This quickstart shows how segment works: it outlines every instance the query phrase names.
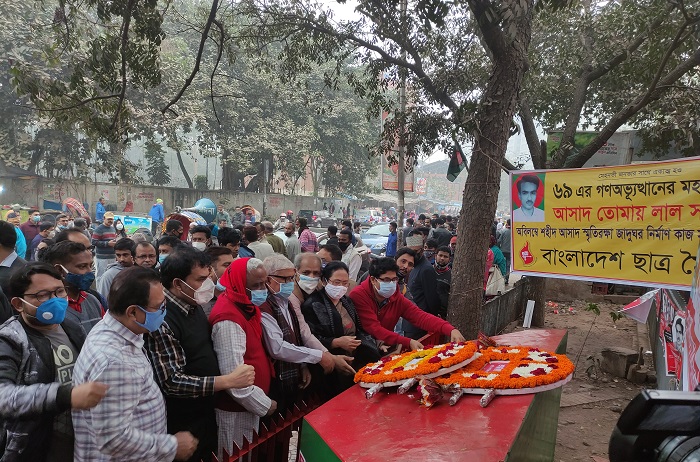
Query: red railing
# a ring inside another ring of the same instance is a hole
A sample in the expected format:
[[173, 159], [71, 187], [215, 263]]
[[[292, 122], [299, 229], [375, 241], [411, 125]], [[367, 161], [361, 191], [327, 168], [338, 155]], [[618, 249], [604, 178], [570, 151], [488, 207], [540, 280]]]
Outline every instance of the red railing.
[[255, 432], [250, 442], [244, 439], [244, 445], [238, 449], [234, 443], [234, 452], [230, 455], [225, 452], [220, 460], [214, 455], [211, 462], [231, 462], [258, 461], [262, 462], [287, 461], [289, 456], [290, 441], [292, 437], [292, 432], [297, 430], [297, 448], [295, 460], [298, 460], [299, 451], [298, 450], [301, 438], [301, 428], [302, 418], [322, 404], [314, 398], [296, 403], [292, 410], [287, 412], [286, 416], [278, 414], [266, 424], [261, 421], [259, 431]]
[[[233, 454], [229, 455], [224, 453], [222, 459], [212, 456], [211, 462], [245, 462], [249, 461], [270, 462], [288, 460], [290, 443], [293, 431], [297, 431], [297, 449], [295, 458], [298, 462], [301, 437], [301, 424], [304, 417], [322, 404], [318, 399], [313, 398], [295, 404], [292, 410], [287, 412], [286, 417], [278, 414], [267, 426], [261, 422], [259, 432], [255, 433], [251, 442], [245, 441], [241, 448], [237, 448], [235, 444]], [[427, 334], [418, 340], [425, 346], [443, 343], [443, 336], [438, 332]]]

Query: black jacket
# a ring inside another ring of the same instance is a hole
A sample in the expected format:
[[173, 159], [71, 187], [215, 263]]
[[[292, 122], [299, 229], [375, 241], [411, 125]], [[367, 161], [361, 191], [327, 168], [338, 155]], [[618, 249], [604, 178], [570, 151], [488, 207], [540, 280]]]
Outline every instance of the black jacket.
[[437, 292], [437, 275], [434, 268], [426, 258], [422, 256], [416, 261], [415, 266], [408, 276], [408, 286], [413, 298], [413, 302], [424, 311], [434, 315], [439, 315], [441, 306], [440, 299]]
[[[60, 385], [55, 382], [56, 370], [53, 352], [50, 341], [39, 331], [26, 324], [18, 314], [0, 326], [0, 453], [2, 461], [42, 461], [46, 459], [52, 435], [54, 417], [58, 414], [70, 409], [72, 387], [68, 385]], [[71, 321], [65, 321], [61, 324], [65, 332], [78, 351], [82, 348], [85, 338], [82, 327]]]
[[[348, 355], [348, 352], [339, 348], [331, 348], [331, 344], [334, 339], [345, 335], [341, 316], [324, 291], [316, 291], [309, 296], [301, 307], [303, 315], [313, 334], [331, 353]], [[345, 296], [340, 300], [355, 324], [356, 336], [362, 343], [354, 352], [353, 368], [357, 370], [370, 362], [377, 361], [381, 356], [375, 339], [363, 330], [352, 300]]]

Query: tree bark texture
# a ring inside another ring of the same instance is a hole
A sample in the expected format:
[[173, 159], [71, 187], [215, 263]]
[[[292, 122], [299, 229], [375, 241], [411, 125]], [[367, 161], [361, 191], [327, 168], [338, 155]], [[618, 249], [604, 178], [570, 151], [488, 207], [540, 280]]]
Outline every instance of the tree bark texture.
[[516, 33], [510, 38], [495, 21], [487, 19], [485, 11], [491, 7], [490, 2], [474, 1], [470, 4], [493, 57], [492, 71], [476, 117], [477, 123], [469, 171], [464, 192], [458, 230], [458, 239], [452, 281], [450, 302], [448, 310], [448, 320], [468, 338], [475, 338], [481, 328], [481, 314], [483, 301], [485, 265], [491, 227], [495, 214], [500, 183], [501, 167], [505, 155], [511, 124], [516, 108], [523, 77], [527, 69], [527, 50], [531, 39], [532, 1], [528, 2], [527, 9], [515, 17]]

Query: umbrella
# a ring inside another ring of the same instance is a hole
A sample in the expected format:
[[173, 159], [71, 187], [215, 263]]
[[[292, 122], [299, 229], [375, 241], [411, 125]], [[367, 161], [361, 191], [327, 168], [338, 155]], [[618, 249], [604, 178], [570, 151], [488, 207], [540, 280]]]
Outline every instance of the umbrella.
[[68, 198], [63, 201], [63, 204], [66, 210], [69, 211], [72, 216], [77, 217], [89, 218], [89, 214], [83, 205], [80, 201], [74, 198]]
[[657, 289], [646, 293], [624, 307], [622, 313], [628, 317], [642, 323], [646, 323], [653, 303], [656, 295], [660, 291]]

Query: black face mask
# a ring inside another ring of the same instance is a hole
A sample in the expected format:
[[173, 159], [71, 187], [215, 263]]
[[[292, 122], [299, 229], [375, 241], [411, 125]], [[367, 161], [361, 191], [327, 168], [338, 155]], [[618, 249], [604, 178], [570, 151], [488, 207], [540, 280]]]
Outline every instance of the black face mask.
[[285, 232], [284, 234], [288, 237], [291, 237], [293, 234], [293, 232], [288, 232], [290, 233]]
[[344, 252], [345, 252], [350, 245], [350, 243], [344, 242], [340, 243], [339, 241], [338, 245], [340, 249]]

